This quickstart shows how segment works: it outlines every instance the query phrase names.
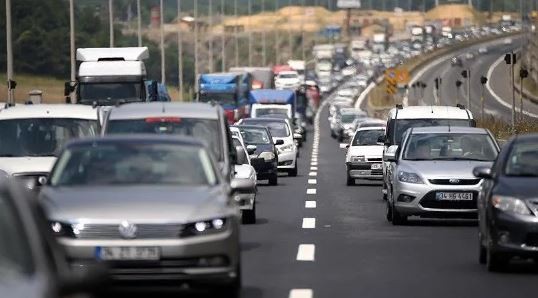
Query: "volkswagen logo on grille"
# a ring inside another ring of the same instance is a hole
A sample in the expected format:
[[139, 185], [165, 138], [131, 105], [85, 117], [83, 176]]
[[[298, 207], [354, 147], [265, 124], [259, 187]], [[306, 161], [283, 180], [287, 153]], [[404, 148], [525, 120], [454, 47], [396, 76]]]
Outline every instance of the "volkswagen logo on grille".
[[126, 239], [132, 239], [136, 238], [137, 230], [137, 226], [126, 221], [122, 221], [119, 227], [119, 232], [122, 237]]
[[460, 183], [460, 179], [459, 179], [451, 178], [453, 179], [449, 179], [449, 183], [452, 184], [458, 184]]

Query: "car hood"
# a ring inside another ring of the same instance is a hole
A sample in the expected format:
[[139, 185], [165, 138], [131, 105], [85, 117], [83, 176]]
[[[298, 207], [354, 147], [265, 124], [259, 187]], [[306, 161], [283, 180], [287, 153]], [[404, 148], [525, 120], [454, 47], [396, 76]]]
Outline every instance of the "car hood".
[[498, 179], [498, 183], [495, 188], [495, 194], [502, 195], [511, 196], [523, 199], [538, 199], [538, 195], [536, 192], [536, 185], [538, 181], [538, 178], [534, 177], [519, 177], [503, 176]]
[[348, 152], [348, 156], [365, 156], [368, 158], [381, 158], [383, 154], [383, 152], [384, 146], [375, 145], [373, 146], [353, 146], [349, 147]]
[[255, 170], [251, 165], [247, 164], [243, 164], [241, 165], [234, 165], [235, 175], [236, 178], [251, 179], [253, 179], [255, 183], [256, 181], [256, 174]]
[[445, 178], [476, 179], [472, 172], [475, 167], [482, 166], [491, 167], [494, 162], [464, 161], [411, 161], [401, 160], [398, 169], [403, 171], [416, 173], [427, 179], [441, 179]]
[[252, 157], [256, 157], [263, 152], [272, 152], [274, 151], [272, 145], [270, 144], [254, 144], [256, 145], [256, 149], [253, 155], [250, 156]]
[[0, 160], [0, 170], [5, 172], [9, 175], [27, 173], [46, 173], [50, 172], [56, 160], [56, 157], [2, 157]]
[[44, 187], [40, 194], [40, 199], [45, 209], [49, 219], [69, 223], [76, 223], [81, 221], [99, 223], [118, 223], [125, 220], [134, 222], [157, 223], [181, 223], [222, 216], [227, 207], [227, 196], [224, 187], [197, 186], [189, 187], [167, 186], [111, 186], [53, 187]]

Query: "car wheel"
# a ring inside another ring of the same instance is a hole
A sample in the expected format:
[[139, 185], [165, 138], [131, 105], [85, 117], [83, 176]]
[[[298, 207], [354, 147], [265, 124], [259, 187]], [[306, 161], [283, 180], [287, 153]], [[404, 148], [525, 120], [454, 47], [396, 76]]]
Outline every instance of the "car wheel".
[[385, 192], [382, 192], [382, 197], [384, 201], [387, 201], [387, 192], [388, 192], [386, 184], [384, 180], [383, 181], [383, 186], [382, 190]]
[[220, 287], [214, 292], [217, 293], [219, 297], [232, 298], [240, 298], [241, 296], [241, 286], [242, 288], [241, 279], [241, 271], [240, 266], [239, 264], [237, 271], [237, 276], [235, 280], [230, 284], [226, 286], [222, 287]]
[[291, 170], [289, 172], [289, 176], [294, 177], [296, 177], [298, 173], [298, 171], [297, 160], [295, 163], [295, 167]]
[[276, 173], [272, 175], [269, 179], [269, 185], [276, 186], [278, 183], [278, 174]]
[[504, 254], [493, 251], [489, 245], [486, 250], [486, 263], [488, 271], [493, 272], [501, 272], [505, 270], [508, 262], [508, 257]]
[[391, 205], [387, 199], [386, 206], [386, 218], [388, 222], [391, 222], [392, 220], [392, 209]]
[[255, 202], [252, 210], [243, 210], [242, 215], [242, 223], [245, 224], [255, 224], [256, 222], [256, 207]]
[[478, 238], [479, 256], [479, 263], [482, 264], [486, 264], [487, 262], [487, 249], [482, 243], [482, 237], [480, 231], [479, 234]]
[[355, 179], [351, 177], [348, 174], [347, 179], [347, 186], [354, 186], [355, 184]]
[[340, 135], [338, 137], [338, 142], [342, 143], [343, 141], [343, 137], [344, 136]]
[[392, 218], [391, 216], [391, 221], [393, 225], [403, 225], [407, 223], [407, 216], [404, 216], [399, 213], [395, 207], [394, 203], [394, 199], [392, 196], [392, 190], [391, 193], [391, 202], [390, 204], [391, 208], [391, 212]]

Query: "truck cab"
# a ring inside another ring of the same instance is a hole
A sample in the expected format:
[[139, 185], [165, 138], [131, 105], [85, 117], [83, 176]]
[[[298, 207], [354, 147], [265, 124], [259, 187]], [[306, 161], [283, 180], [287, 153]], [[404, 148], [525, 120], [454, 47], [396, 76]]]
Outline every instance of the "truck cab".
[[78, 71], [76, 82], [66, 82], [65, 87], [66, 102], [70, 102], [69, 95], [75, 91], [76, 99], [75, 103], [80, 104], [99, 106], [112, 106], [120, 103], [154, 101], [158, 101], [160, 92], [156, 81], [147, 81], [147, 74], [145, 65], [143, 61], [149, 58], [149, 52], [147, 47], [130, 47], [125, 48], [77, 48], [76, 59], [81, 62]]

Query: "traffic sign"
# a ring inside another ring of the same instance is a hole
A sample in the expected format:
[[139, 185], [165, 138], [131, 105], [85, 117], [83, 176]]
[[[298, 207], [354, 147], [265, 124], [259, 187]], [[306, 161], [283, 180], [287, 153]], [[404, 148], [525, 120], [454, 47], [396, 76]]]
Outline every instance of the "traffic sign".
[[357, 9], [361, 8], [361, 0], [338, 0], [337, 3], [337, 7], [340, 9]]
[[397, 68], [395, 73], [397, 78], [398, 84], [403, 85], [405, 85], [409, 83], [410, 79], [410, 75], [408, 70], [404, 68]]
[[392, 68], [390, 68], [385, 71], [386, 91], [387, 94], [393, 95], [397, 93], [398, 77], [396, 69]]

